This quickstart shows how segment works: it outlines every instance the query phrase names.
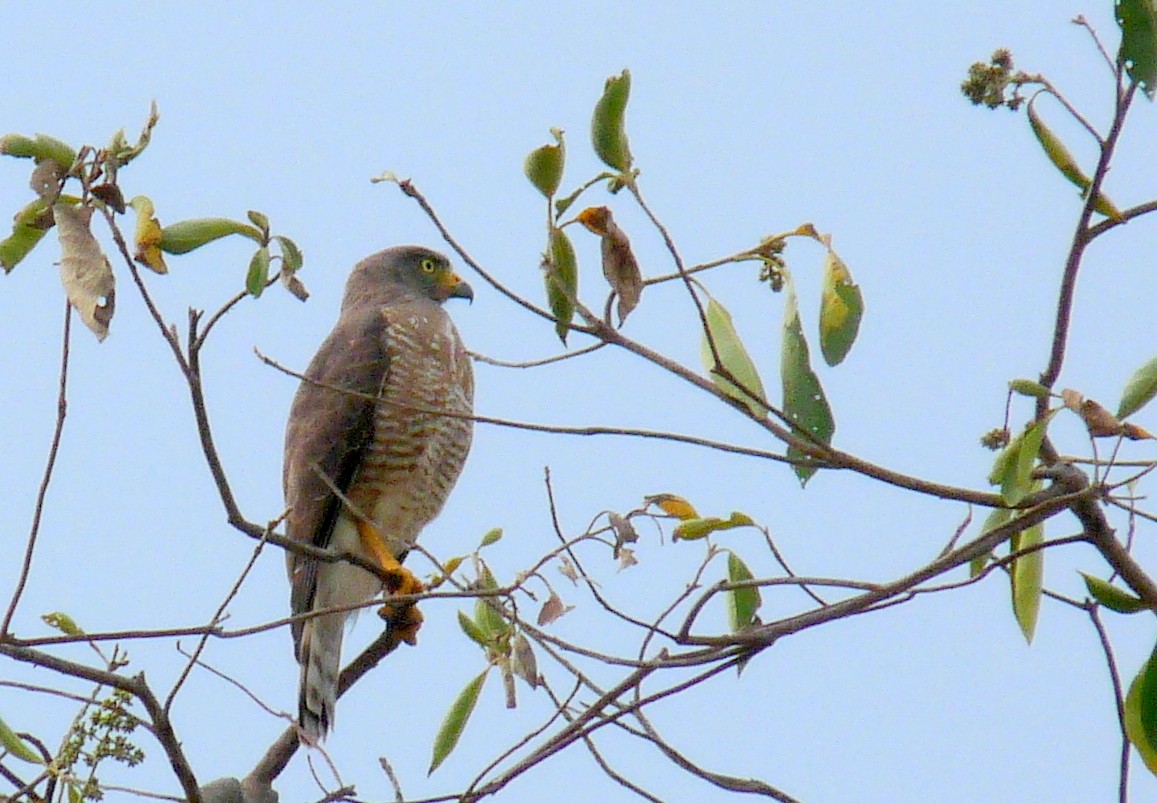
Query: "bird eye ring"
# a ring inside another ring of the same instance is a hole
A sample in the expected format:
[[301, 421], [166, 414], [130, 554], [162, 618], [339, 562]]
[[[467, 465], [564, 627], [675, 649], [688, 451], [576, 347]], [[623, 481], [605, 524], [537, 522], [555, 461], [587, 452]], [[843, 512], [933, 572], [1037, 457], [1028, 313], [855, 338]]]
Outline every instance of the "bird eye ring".
[[435, 272], [436, 267], [434, 259], [429, 258], [423, 258], [421, 262], [421, 268], [424, 273], [431, 274]]

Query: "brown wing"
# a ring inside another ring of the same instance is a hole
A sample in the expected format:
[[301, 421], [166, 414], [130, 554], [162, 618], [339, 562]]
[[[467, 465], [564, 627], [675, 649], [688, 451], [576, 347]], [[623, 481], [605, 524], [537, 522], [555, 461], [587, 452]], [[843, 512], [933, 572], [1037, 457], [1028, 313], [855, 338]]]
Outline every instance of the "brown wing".
[[[286, 434], [283, 485], [288, 508], [287, 529], [290, 538], [321, 547], [328, 547], [341, 505], [326, 478], [344, 493], [348, 490], [360, 464], [367, 445], [372, 442], [375, 400], [387, 375], [389, 362], [385, 336], [386, 322], [377, 305], [344, 311], [306, 370], [305, 376], [322, 384], [301, 383], [290, 410]], [[289, 553], [288, 558], [291, 583], [291, 609], [295, 615], [310, 610], [316, 590], [318, 561]], [[293, 626], [294, 645], [299, 648], [302, 624]]]

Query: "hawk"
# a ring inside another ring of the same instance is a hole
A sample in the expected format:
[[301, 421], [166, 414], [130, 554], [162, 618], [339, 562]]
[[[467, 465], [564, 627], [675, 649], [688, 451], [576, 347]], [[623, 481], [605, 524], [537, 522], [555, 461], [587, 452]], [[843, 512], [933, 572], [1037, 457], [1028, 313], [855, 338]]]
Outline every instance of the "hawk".
[[[423, 586], [401, 563], [425, 526], [440, 512], [462, 469], [472, 439], [473, 376], [470, 360], [455, 325], [441, 304], [450, 297], [473, 299], [472, 288], [453, 271], [446, 256], [419, 246], [397, 246], [376, 253], [356, 264], [347, 282], [337, 322], [308, 367], [291, 406], [286, 432], [283, 479], [289, 537], [307, 544], [355, 554], [380, 565], [390, 578], [385, 584], [387, 591], [404, 594], [419, 592]], [[333, 725], [343, 632], [349, 611], [322, 614], [293, 624], [292, 635], [300, 668], [299, 720], [307, 740], [316, 743]], [[362, 605], [382, 591], [382, 579], [346, 561], [326, 562], [288, 552], [292, 613], [296, 615], [337, 607]], [[402, 620], [403, 638], [412, 643], [422, 617], [412, 608], [393, 615]]]

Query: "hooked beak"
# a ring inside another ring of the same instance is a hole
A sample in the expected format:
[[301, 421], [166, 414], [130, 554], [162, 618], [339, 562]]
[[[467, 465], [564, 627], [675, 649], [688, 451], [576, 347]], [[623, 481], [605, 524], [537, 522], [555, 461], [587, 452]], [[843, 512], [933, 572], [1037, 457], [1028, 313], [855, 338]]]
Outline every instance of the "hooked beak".
[[463, 298], [472, 302], [474, 297], [473, 291], [470, 285], [455, 272], [450, 271], [444, 274], [442, 278], [439, 282], [439, 290], [444, 299], [453, 298]]

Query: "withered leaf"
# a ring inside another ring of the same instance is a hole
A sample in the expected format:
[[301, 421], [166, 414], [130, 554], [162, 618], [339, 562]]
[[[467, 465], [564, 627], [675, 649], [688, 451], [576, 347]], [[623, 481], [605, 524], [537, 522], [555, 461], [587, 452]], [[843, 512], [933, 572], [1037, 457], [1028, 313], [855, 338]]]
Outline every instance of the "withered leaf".
[[559, 572], [573, 583], [578, 584], [578, 573], [572, 561], [565, 554], [560, 557]]
[[1081, 403], [1079, 413], [1092, 437], [1109, 437], [1123, 434], [1123, 425], [1112, 413], [1094, 400], [1086, 399]]
[[31, 175], [29, 184], [31, 189], [41, 198], [46, 199], [51, 202], [55, 200], [60, 191], [61, 183], [66, 170], [55, 160], [50, 158], [38, 162]]
[[608, 207], [588, 207], [576, 217], [588, 230], [601, 237], [602, 268], [604, 276], [618, 298], [617, 308], [620, 327], [633, 309], [638, 305], [643, 287], [641, 272], [627, 236], [616, 224]]
[[537, 624], [540, 626], [545, 626], [553, 622], [574, 608], [571, 606], [566, 606], [560, 597], [553, 591], [551, 595], [543, 605], [537, 617]]
[[513, 641], [510, 664], [514, 674], [522, 679], [533, 689], [537, 688], [541, 683], [541, 678], [538, 672], [536, 658], [530, 643], [523, 634], [519, 633], [515, 637]]
[[615, 542], [613, 554], [614, 558], [619, 559], [621, 550], [625, 544], [637, 542], [639, 537], [633, 526], [628, 519], [613, 511], [608, 513], [608, 518], [615, 535]]
[[54, 212], [62, 254], [60, 264], [61, 280], [69, 300], [85, 323], [100, 341], [107, 336], [115, 308], [115, 279], [111, 266], [90, 229], [90, 222], [93, 212], [92, 207], [56, 203]]
[[126, 210], [126, 203], [121, 190], [116, 184], [108, 183], [103, 183], [91, 188], [91, 195], [104, 203], [119, 214], [124, 214]]

